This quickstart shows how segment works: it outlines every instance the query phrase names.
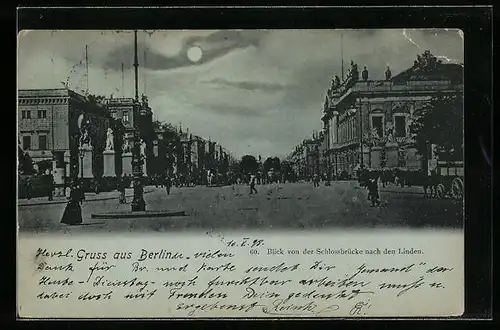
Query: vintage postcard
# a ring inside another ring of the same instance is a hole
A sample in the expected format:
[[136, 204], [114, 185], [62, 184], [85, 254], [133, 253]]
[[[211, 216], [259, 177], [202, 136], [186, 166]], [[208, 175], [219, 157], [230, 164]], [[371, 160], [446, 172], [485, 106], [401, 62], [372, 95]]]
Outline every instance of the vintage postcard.
[[216, 318], [445, 317], [462, 315], [464, 308], [464, 140], [463, 124], [464, 70], [463, 33], [457, 29], [382, 29], [378, 30], [102, 30], [23, 30], [18, 33], [18, 186], [17, 305], [19, 319], [70, 318]]

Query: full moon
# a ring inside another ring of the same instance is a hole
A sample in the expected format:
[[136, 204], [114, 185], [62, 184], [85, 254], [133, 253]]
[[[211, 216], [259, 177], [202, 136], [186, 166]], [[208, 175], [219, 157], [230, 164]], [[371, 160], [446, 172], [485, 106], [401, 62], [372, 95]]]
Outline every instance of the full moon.
[[188, 59], [192, 62], [198, 62], [202, 57], [203, 53], [200, 47], [196, 46], [195, 46], [188, 48], [187, 55]]

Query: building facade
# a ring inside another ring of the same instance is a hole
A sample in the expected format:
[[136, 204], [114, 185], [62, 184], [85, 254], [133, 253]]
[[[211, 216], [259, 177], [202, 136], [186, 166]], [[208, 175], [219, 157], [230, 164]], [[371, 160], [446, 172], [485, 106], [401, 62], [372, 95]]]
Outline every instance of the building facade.
[[450, 94], [463, 93], [463, 66], [456, 64], [443, 64], [427, 50], [424, 54], [420, 55], [410, 68], [393, 77], [388, 67], [385, 80], [369, 80], [366, 68], [363, 73], [363, 79], [359, 79], [357, 67], [353, 64], [346, 81], [334, 80], [326, 98], [322, 119], [324, 128], [326, 152], [322, 153], [327, 174], [343, 172], [354, 174], [360, 166], [376, 169], [391, 168], [399, 168], [417, 170], [422, 168], [422, 160], [414, 147], [414, 138], [409, 130], [419, 111], [428, 101], [439, 93]]
[[106, 106], [68, 89], [32, 89], [18, 91], [18, 132], [20, 144], [23, 151], [29, 154], [35, 165], [40, 163], [53, 161], [54, 167], [64, 168], [64, 177], [75, 177], [78, 173], [78, 152], [80, 131], [78, 125], [79, 117], [89, 123], [93, 150], [93, 174], [97, 177], [101, 176], [103, 171], [103, 162], [102, 153], [105, 147], [106, 135], [107, 130], [110, 126], [111, 118]]
[[158, 139], [158, 135], [153, 126], [153, 113], [148, 103], [148, 98], [143, 94], [140, 102], [132, 98], [108, 98], [104, 101], [112, 118], [117, 121], [121, 121], [124, 128], [124, 135], [123, 139], [127, 141], [128, 145], [132, 146], [133, 144], [135, 125], [138, 124], [140, 128], [140, 139], [142, 139], [146, 145], [145, 154], [146, 152], [146, 171], [150, 174], [154, 173], [156, 164], [155, 149], [157, 153], [159, 148]]

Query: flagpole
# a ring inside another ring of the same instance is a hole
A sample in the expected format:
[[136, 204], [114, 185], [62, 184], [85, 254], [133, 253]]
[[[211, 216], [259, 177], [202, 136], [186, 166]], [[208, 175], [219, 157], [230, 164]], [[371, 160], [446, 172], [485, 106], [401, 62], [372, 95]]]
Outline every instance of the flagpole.
[[341, 48], [340, 46], [341, 50], [341, 70], [342, 80], [344, 80], [344, 57], [343, 53], [344, 55], [343, 48], [343, 32], [341, 32]]

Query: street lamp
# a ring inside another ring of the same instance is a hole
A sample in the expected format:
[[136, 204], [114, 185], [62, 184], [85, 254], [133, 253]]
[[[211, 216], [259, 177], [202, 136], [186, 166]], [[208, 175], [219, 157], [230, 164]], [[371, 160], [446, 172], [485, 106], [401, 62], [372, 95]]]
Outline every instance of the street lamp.
[[[363, 130], [362, 113], [362, 109], [361, 98], [359, 101], [359, 127], [360, 129], [359, 135], [360, 139], [360, 168], [363, 169], [364, 167], [364, 156], [363, 143], [364, 145], [363, 136]], [[354, 115], [358, 110], [358, 109], [354, 108], [348, 110], [348, 114]]]
[[83, 168], [84, 170], [83, 162], [85, 154], [85, 149], [82, 144], [81, 146], [80, 144], [79, 148], [80, 166], [80, 177], [83, 184]]
[[[337, 145], [339, 144], [338, 137], [338, 119], [339, 113], [338, 111], [334, 111], [333, 110], [332, 115], [335, 120], [335, 141]], [[337, 176], [338, 170], [338, 164], [337, 147], [334, 152], [335, 160], [335, 176], [336, 180], [338, 180]]]
[[139, 122], [141, 114], [139, 107], [140, 107], [138, 91], [138, 68], [137, 45], [137, 31], [134, 31], [134, 58], [135, 80], [135, 104], [133, 108], [133, 123], [134, 127], [133, 134], [132, 161], [133, 188], [134, 190], [133, 199], [131, 204], [132, 212], [139, 211], [145, 211], [145, 202], [143, 197], [142, 174], [142, 162], [140, 148], [140, 129]]

